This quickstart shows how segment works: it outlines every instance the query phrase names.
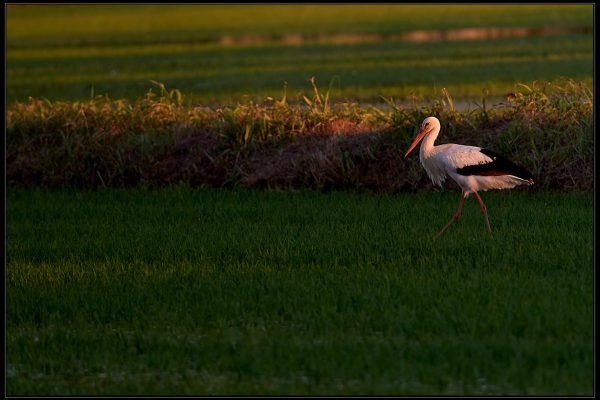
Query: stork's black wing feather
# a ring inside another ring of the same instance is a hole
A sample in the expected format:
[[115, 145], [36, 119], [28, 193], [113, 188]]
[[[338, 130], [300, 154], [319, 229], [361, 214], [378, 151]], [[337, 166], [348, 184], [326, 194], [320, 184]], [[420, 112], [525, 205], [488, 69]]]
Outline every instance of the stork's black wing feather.
[[466, 176], [472, 175], [491, 176], [511, 175], [525, 180], [529, 180], [533, 178], [531, 173], [524, 168], [516, 165], [512, 162], [501, 155], [490, 150], [485, 149], [481, 149], [480, 152], [493, 159], [489, 163], [465, 166], [456, 170], [458, 174]]

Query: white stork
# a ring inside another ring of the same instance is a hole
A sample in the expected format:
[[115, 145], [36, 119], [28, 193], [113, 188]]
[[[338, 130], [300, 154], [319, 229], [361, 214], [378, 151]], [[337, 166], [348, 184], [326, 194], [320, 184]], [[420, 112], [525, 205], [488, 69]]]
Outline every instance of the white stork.
[[487, 229], [491, 236], [491, 229], [486, 208], [478, 192], [493, 189], [505, 189], [524, 184], [530, 185], [534, 183], [530, 172], [523, 168], [518, 166], [495, 152], [478, 147], [452, 144], [433, 145], [440, 131], [440, 121], [434, 117], [427, 117], [421, 125], [420, 131], [416, 136], [407, 151], [404, 158], [423, 140], [420, 150], [420, 161], [433, 183], [441, 186], [448, 175], [462, 188], [462, 193], [458, 208], [452, 218], [435, 237], [439, 237], [450, 225], [461, 217], [464, 199], [472, 192], [477, 199], [484, 217]]

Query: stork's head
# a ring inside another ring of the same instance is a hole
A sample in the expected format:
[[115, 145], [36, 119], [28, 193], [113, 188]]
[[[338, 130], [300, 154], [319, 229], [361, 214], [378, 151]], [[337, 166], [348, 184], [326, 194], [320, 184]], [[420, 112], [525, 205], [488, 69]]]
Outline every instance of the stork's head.
[[420, 127], [420, 131], [415, 137], [405, 155], [405, 158], [418, 144], [428, 133], [435, 131], [439, 132], [440, 128], [440, 122], [436, 117], [430, 116], [425, 119], [422, 123]]

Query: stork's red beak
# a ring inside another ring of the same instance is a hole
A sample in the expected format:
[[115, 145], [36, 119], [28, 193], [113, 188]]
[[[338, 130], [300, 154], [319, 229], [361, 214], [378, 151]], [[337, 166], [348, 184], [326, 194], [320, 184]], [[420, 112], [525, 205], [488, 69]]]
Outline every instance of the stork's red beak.
[[428, 130], [427, 129], [423, 129], [417, 134], [407, 151], [405, 155], [405, 159], [407, 157], [409, 153], [413, 150], [424, 137], [428, 132]]

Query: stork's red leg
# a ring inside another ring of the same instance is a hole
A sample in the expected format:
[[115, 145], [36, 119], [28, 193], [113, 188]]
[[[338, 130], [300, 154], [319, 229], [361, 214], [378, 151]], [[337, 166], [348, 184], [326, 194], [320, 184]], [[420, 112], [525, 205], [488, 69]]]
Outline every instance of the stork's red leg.
[[485, 221], [487, 229], [491, 236], [492, 232], [487, 213], [487, 209], [481, 198], [477, 192], [475, 191], [473, 192], [477, 199], [480, 205], [481, 210], [485, 218]]
[[460, 199], [458, 208], [457, 210], [451, 219], [442, 229], [435, 237], [436, 238], [437, 238], [445, 232], [452, 223], [456, 221], [461, 217], [462, 213], [462, 209], [464, 200], [466, 196], [466, 192], [463, 192]]

